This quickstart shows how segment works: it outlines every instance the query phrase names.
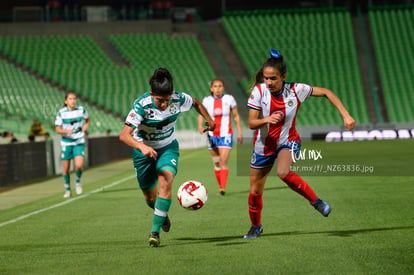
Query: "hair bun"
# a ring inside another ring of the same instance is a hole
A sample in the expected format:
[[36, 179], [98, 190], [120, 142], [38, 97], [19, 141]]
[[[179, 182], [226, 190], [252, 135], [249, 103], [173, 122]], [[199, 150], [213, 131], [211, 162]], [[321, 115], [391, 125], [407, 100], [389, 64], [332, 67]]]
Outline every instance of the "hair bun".
[[167, 79], [170, 74], [169, 71], [165, 68], [159, 68], [156, 70], [155, 77], [158, 79], [162, 79], [167, 77]]
[[270, 58], [275, 59], [282, 59], [283, 61], [283, 57], [282, 55], [278, 50], [274, 49], [271, 48], [270, 51]]

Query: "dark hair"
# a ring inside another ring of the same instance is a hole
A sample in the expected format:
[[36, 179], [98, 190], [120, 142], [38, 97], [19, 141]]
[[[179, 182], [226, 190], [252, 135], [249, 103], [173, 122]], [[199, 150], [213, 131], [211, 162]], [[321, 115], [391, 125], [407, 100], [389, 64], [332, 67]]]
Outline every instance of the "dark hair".
[[221, 82], [223, 85], [224, 87], [224, 81], [222, 79], [216, 78], [217, 79], [213, 79], [210, 83], [210, 87], [212, 87], [214, 82], [217, 81]]
[[[65, 102], [66, 100], [70, 94], [72, 94], [76, 96], [77, 98], [77, 95], [73, 92], [67, 92], [65, 95]], [[67, 105], [64, 101], [63, 107], [66, 107]]]
[[261, 68], [257, 71], [255, 75], [255, 79], [254, 83], [250, 86], [250, 91], [257, 85], [263, 82], [264, 78], [263, 77], [263, 69], [266, 67], [271, 67], [275, 69], [279, 72], [281, 76], [285, 75], [287, 71], [286, 64], [283, 60], [283, 56], [276, 50], [271, 49], [270, 52], [270, 58], [266, 59]]
[[149, 83], [151, 87], [151, 93], [154, 95], [163, 96], [167, 96], [172, 94], [174, 90], [173, 89], [173, 79], [171, 73], [165, 68], [159, 68], [154, 71], [154, 72], [149, 81]]
[[[216, 78], [217, 79], [213, 79], [210, 83], [210, 88], [213, 86], [214, 82], [218, 81], [222, 83], [224, 87], [224, 81], [222, 79]], [[212, 95], [213, 95], [213, 92], [209, 93]]]

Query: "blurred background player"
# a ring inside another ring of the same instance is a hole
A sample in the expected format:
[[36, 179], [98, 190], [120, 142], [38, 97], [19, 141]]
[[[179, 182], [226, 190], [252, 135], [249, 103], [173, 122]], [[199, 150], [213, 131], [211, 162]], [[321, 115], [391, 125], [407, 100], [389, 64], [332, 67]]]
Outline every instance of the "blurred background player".
[[33, 123], [30, 128], [29, 135], [30, 136], [36, 137], [37, 136], [43, 136], [45, 133], [43, 125], [37, 120], [39, 119], [33, 119]]
[[327, 217], [331, 211], [331, 207], [317, 196], [309, 185], [298, 175], [290, 169], [300, 150], [301, 140], [295, 128], [295, 120], [300, 105], [310, 96], [325, 97], [335, 106], [343, 118], [345, 127], [351, 131], [355, 126], [355, 122], [336, 95], [327, 88], [313, 87], [305, 84], [285, 82], [286, 76], [286, 65], [281, 54], [276, 50], [271, 49], [270, 58], [265, 61], [261, 69], [257, 72], [251, 95], [248, 101], [249, 113], [248, 125], [250, 129], [256, 130], [250, 167], [250, 191], [248, 200], [251, 228], [243, 238], [257, 238], [263, 231], [261, 220], [261, 214], [263, 206], [262, 197], [266, 180], [277, 158], [276, 174], [283, 181], [293, 190], [309, 201], [312, 206], [324, 216]]
[[13, 133], [9, 131], [7, 131], [3, 132], [0, 136], [2, 137], [0, 141], [0, 144], [3, 144], [14, 143], [18, 142], [17, 138], [15, 137]]
[[176, 121], [181, 113], [188, 111], [193, 107], [208, 121], [206, 130], [214, 130], [215, 124], [199, 100], [185, 93], [174, 90], [172, 74], [165, 68], [157, 68], [150, 79], [151, 92], [147, 92], [136, 100], [126, 119], [125, 124], [120, 134], [120, 140], [133, 149], [133, 163], [136, 170], [137, 179], [148, 206], [154, 209], [152, 228], [148, 240], [150, 246], [156, 247], [160, 246], [160, 228], [167, 233], [170, 229], [171, 224], [168, 214], [171, 204], [171, 191], [174, 178], [177, 172], [179, 156], [179, 145], [174, 135]]
[[[241, 144], [243, 138], [239, 114], [237, 108], [237, 103], [233, 96], [228, 94], [224, 94], [224, 85], [223, 81], [219, 79], [215, 79], [211, 83], [210, 89], [211, 95], [204, 98], [202, 102], [211, 117], [213, 117], [216, 124], [216, 127], [214, 131], [209, 131], [207, 135], [208, 144], [208, 148], [211, 154], [214, 165], [214, 171], [219, 187], [219, 194], [224, 195], [226, 191], [227, 180], [228, 176], [228, 161], [233, 144], [233, 134], [231, 122], [231, 115], [233, 115], [238, 131], [238, 143]], [[200, 115], [198, 119], [199, 134], [203, 134], [203, 117]]]
[[79, 196], [83, 192], [81, 182], [81, 178], [83, 170], [84, 156], [85, 133], [88, 129], [90, 123], [90, 119], [87, 110], [81, 106], [76, 106], [76, 102], [77, 98], [75, 93], [68, 93], [65, 95], [64, 106], [57, 114], [55, 122], [56, 133], [62, 135], [61, 144], [61, 157], [63, 169], [62, 175], [65, 189], [64, 198], [70, 198], [72, 194], [71, 192], [70, 179], [70, 163], [72, 159], [74, 159], [75, 173], [75, 182], [76, 192]]

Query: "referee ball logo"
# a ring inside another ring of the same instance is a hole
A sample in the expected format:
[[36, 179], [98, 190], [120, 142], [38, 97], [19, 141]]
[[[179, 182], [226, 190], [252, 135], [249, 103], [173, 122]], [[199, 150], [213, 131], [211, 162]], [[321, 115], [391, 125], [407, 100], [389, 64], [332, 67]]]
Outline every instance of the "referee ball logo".
[[254, 164], [256, 161], [256, 157], [255, 153], [252, 153], [251, 159], [251, 163]]

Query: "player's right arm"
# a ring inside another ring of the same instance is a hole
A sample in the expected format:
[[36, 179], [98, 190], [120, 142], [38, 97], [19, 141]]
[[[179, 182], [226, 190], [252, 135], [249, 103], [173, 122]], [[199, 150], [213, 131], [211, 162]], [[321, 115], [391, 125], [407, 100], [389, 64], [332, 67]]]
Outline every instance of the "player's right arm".
[[73, 132], [73, 130], [69, 129], [64, 129], [60, 126], [57, 125], [55, 128], [56, 133], [59, 134], [66, 134], [71, 135]]
[[156, 159], [157, 157], [157, 153], [154, 149], [135, 139], [132, 135], [132, 132], [135, 130], [130, 126], [125, 124], [122, 130], [121, 131], [119, 139], [124, 143], [129, 146], [133, 148], [135, 148], [139, 150], [147, 157]]
[[254, 130], [258, 129], [267, 124], [276, 124], [283, 119], [280, 114], [274, 113], [267, 117], [263, 118], [262, 113], [262, 92], [256, 87], [255, 87], [252, 92], [250, 98], [249, 96], [248, 105], [249, 109], [248, 126], [250, 129]]
[[280, 122], [283, 118], [280, 114], [271, 114], [270, 116], [263, 118], [261, 118], [261, 110], [251, 109], [249, 111], [248, 123], [248, 127], [253, 130], [254, 130], [258, 129], [267, 124], [276, 124]]
[[55, 131], [56, 133], [61, 135], [66, 134], [70, 135], [74, 132], [73, 131], [72, 129], [64, 129], [62, 128], [63, 122], [63, 120], [59, 112], [56, 116], [55, 125]]

